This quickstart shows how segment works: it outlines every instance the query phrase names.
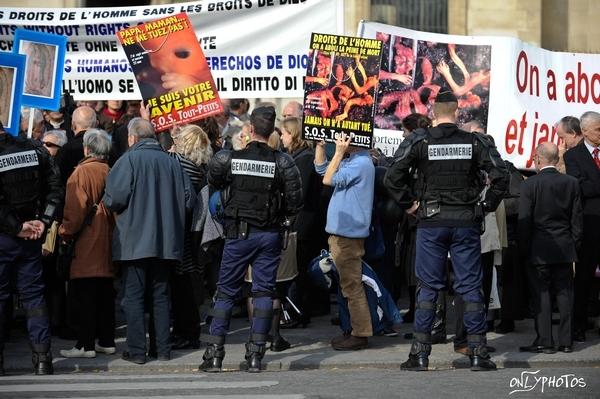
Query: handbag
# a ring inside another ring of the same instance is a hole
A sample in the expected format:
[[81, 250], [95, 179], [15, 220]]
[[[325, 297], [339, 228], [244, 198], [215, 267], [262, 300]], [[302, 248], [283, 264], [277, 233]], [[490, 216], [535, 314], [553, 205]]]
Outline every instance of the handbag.
[[45, 240], [42, 246], [42, 250], [46, 251], [49, 254], [54, 254], [56, 247], [56, 241], [58, 233], [58, 222], [54, 221], [51, 225], [47, 232]]

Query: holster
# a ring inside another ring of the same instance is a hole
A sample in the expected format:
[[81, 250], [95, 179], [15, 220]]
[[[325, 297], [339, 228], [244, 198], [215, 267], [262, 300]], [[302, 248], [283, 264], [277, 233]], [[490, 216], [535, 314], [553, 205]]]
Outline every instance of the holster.
[[248, 222], [241, 220], [243, 221], [238, 221], [227, 226], [225, 234], [227, 239], [247, 239], [249, 231]]
[[419, 208], [422, 209], [422, 210], [419, 215], [422, 218], [427, 219], [425, 218], [430, 218], [440, 213], [441, 209], [441, 205], [439, 201], [435, 200], [431, 200], [429, 201], [424, 201], [423, 205], [424, 206]]

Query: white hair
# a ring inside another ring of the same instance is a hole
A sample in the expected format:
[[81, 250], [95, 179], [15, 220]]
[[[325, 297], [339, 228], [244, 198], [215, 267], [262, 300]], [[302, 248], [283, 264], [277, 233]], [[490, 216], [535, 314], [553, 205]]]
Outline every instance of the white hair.
[[63, 146], [67, 143], [67, 139], [66, 132], [63, 130], [51, 130], [44, 133], [43, 137], [52, 136], [56, 137], [58, 140], [57, 146], [58, 144], [61, 148]]
[[590, 124], [600, 122], [600, 113], [593, 111], [588, 111], [581, 115], [580, 120], [580, 125], [582, 129], [586, 129], [586, 131]]
[[106, 131], [99, 129], [93, 128], [86, 131], [83, 137], [83, 146], [88, 148], [88, 155], [98, 159], [107, 160], [109, 157], [111, 149], [111, 138]]
[[140, 138], [140, 139], [147, 138], [155, 138], [155, 130], [150, 122], [140, 117], [136, 117], [131, 120], [128, 124], [128, 135]]

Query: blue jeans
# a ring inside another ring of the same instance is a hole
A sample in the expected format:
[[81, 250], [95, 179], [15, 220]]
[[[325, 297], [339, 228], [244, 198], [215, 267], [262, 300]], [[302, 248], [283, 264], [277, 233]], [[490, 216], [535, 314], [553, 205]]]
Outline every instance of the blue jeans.
[[49, 320], [44, 295], [44, 285], [42, 277], [41, 248], [41, 240], [30, 241], [10, 236], [0, 233], [0, 347], [3, 347], [6, 326], [7, 308], [7, 303], [11, 293], [10, 283], [12, 275], [16, 277], [16, 287], [27, 316], [27, 327], [31, 344], [41, 344], [45, 345], [50, 343]]
[[486, 332], [485, 313], [483, 306], [480, 232], [478, 227], [438, 227], [434, 228], [417, 228], [416, 257], [416, 276], [420, 282], [417, 294], [417, 307], [415, 314], [414, 329], [415, 333], [430, 334], [435, 314], [434, 305], [437, 299], [438, 291], [444, 288], [446, 284], [446, 273], [445, 264], [449, 252], [451, 257], [455, 277], [454, 288], [456, 293], [461, 295], [466, 305], [464, 316], [464, 324], [468, 335], [482, 335]]
[[173, 262], [154, 258], [148, 258], [123, 262], [123, 286], [124, 292], [121, 304], [125, 313], [127, 324], [127, 344], [130, 355], [134, 357], [145, 357], [147, 351], [146, 342], [146, 331], [144, 315], [144, 298], [146, 282], [152, 285], [152, 302], [156, 335], [156, 345], [158, 355], [169, 354], [171, 349], [169, 341], [170, 330], [169, 295], [169, 276]]

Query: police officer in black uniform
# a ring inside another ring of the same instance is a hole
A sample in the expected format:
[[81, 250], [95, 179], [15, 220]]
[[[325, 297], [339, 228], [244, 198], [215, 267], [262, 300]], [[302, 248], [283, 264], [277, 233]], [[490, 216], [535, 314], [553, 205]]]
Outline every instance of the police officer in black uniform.
[[[414, 339], [408, 360], [401, 365], [401, 369], [419, 371], [428, 370], [428, 358], [431, 351], [431, 333], [438, 291], [444, 288], [446, 281], [444, 264], [450, 251], [455, 277], [455, 290], [465, 301], [464, 323], [468, 334], [468, 342], [471, 352], [471, 369], [475, 371], [496, 369], [487, 352], [485, 339], [486, 323], [482, 291], [482, 276], [480, 250], [480, 235], [484, 214], [495, 210], [504, 196], [509, 180], [505, 165], [492, 142], [481, 135], [459, 130], [455, 122], [458, 105], [456, 96], [450, 90], [440, 90], [433, 108], [437, 126], [427, 130], [417, 129], [411, 136], [401, 143], [397, 158], [386, 174], [384, 182], [396, 201], [410, 208], [407, 212], [417, 213], [416, 275], [419, 281], [414, 324]], [[487, 171], [491, 185], [483, 200], [480, 196], [483, 186], [481, 170]], [[416, 184], [411, 187], [411, 176], [416, 168], [419, 177]]]
[[[30, 344], [33, 352], [34, 373], [40, 375], [53, 373], [50, 345], [49, 320], [44, 297], [44, 287], [42, 277], [42, 237], [46, 229], [52, 223], [55, 213], [62, 203], [64, 194], [58, 169], [45, 148], [29, 139], [9, 136], [0, 128], [0, 351], [3, 347], [8, 320], [6, 320], [8, 301], [11, 294], [11, 275], [16, 275], [16, 288], [26, 313]], [[2, 358], [0, 355], [0, 373], [4, 373]]]
[[252, 264], [252, 294], [254, 308], [250, 339], [246, 346], [246, 359], [248, 372], [259, 372], [273, 313], [273, 301], [277, 268], [280, 262], [282, 247], [282, 223], [299, 211], [302, 205], [301, 180], [298, 169], [291, 157], [269, 147], [266, 142], [274, 129], [275, 111], [273, 107], [263, 106], [255, 109], [251, 115], [251, 141], [244, 150], [236, 151], [222, 150], [213, 157], [208, 168], [208, 182], [222, 193], [225, 217], [224, 225], [226, 237], [215, 302], [209, 314], [212, 318], [208, 335], [202, 335], [200, 339], [208, 343], [200, 369], [209, 372], [220, 372], [225, 353], [224, 344], [233, 305], [240, 293], [247, 266]]

